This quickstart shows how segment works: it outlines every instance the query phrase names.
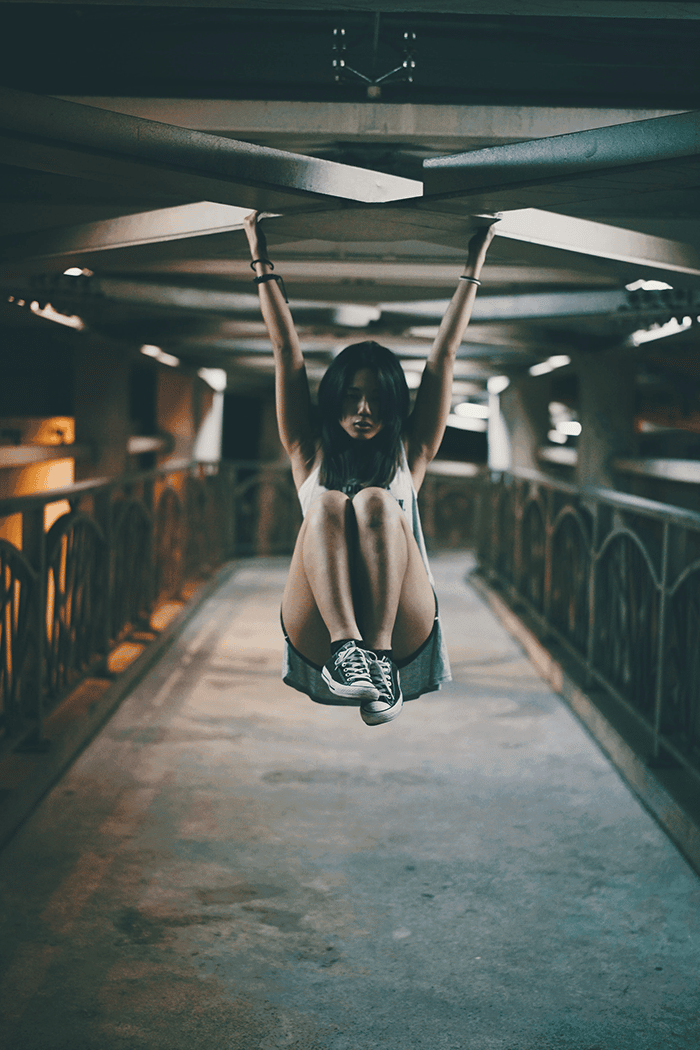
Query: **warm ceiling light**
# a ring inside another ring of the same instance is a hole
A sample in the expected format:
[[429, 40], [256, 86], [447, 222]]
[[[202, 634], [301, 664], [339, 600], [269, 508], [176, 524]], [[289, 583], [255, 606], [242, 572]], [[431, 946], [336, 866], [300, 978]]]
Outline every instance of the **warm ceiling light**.
[[63, 275], [68, 276], [83, 276], [90, 277], [94, 275], [92, 270], [85, 268], [71, 267], [63, 271]]
[[510, 384], [510, 380], [506, 375], [491, 376], [487, 382], [487, 389], [490, 394], [497, 395], [504, 391]]
[[539, 376], [550, 372], [558, 368], [563, 367], [569, 364], [571, 359], [568, 355], [552, 355], [547, 360], [534, 365], [529, 368], [529, 374], [533, 376]]
[[628, 345], [638, 346], [644, 343], [673, 335], [686, 330], [692, 326], [692, 317], [686, 316], [679, 322], [677, 318], [673, 318], [663, 325], [653, 325], [648, 329], [637, 330], [631, 334], [628, 340]]
[[672, 286], [662, 281], [640, 279], [625, 286], [627, 291], [635, 291], [642, 290], [646, 291], [655, 290], [672, 290]]
[[[49, 302], [42, 308], [36, 300], [30, 304], [30, 311], [38, 316], [78, 330], [83, 330], [86, 326], [84, 321], [77, 315], [65, 315], [55, 310]], [[24, 301], [19, 301], [17, 305], [24, 305]]]
[[151, 357], [160, 363], [172, 367], [176, 367], [180, 364], [180, 360], [175, 356], [167, 353], [157, 346], [149, 344], [145, 344], [140, 347], [140, 352], [145, 355]]
[[457, 429], [478, 432], [484, 432], [488, 429], [488, 424], [486, 420], [481, 418], [467, 417], [461, 416], [453, 413], [448, 416], [447, 422], [447, 426]]
[[456, 405], [453, 412], [460, 417], [469, 418], [473, 418], [488, 419], [490, 413], [487, 405], [470, 402], [463, 402]]
[[221, 368], [209, 368], [203, 367], [198, 370], [197, 375], [202, 379], [216, 392], [222, 392], [226, 390], [228, 379], [227, 374], [225, 370]]

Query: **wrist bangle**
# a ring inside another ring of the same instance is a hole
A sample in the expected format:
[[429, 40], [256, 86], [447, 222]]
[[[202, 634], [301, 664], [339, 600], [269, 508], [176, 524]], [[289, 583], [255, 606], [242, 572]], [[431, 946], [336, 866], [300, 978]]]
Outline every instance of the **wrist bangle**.
[[256, 264], [259, 263], [265, 265], [269, 265], [274, 271], [274, 265], [269, 259], [265, 258], [261, 258], [259, 259], [254, 259], [250, 264], [251, 269], [254, 270]]
[[464, 275], [460, 275], [459, 279], [473, 284], [477, 286], [481, 286], [481, 281], [473, 277]]
[[257, 276], [252, 281], [257, 285], [259, 285], [270, 281], [274, 281], [278, 284], [286, 302], [289, 303], [283, 279], [280, 275], [270, 273]]

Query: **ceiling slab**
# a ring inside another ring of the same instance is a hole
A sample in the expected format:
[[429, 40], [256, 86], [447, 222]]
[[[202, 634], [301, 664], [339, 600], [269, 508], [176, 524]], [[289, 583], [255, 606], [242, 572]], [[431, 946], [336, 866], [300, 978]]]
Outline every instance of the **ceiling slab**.
[[[437, 0], [429, 8], [435, 13], [483, 14], [487, 15], [612, 18], [663, 19], [700, 19], [698, 4], [668, 0], [563, 0]], [[294, 0], [294, 10], [368, 11], [367, 0]], [[374, 0], [371, 6], [372, 11], [393, 12], [426, 11], [426, 0]], [[207, 7], [214, 9], [244, 9], [250, 7], [249, 0], [207, 0]], [[150, 0], [149, 6], [169, 8], [194, 8], [200, 6], [196, 0]], [[283, 0], [257, 0], [255, 7], [259, 10], [286, 9], [289, 5]], [[24, 3], [44, 3], [74, 6], [71, 0], [23, 0]], [[85, 0], [84, 7], [112, 6], [112, 0]], [[141, 6], [141, 0], [120, 0], [120, 6]]]

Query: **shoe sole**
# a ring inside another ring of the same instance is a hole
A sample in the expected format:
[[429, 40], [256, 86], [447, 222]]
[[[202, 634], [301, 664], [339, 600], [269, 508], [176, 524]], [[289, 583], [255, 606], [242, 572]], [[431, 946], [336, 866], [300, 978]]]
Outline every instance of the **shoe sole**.
[[335, 681], [324, 665], [322, 669], [322, 676], [331, 692], [338, 696], [350, 699], [364, 701], [377, 700], [381, 695], [377, 689], [370, 685], [366, 686], [358, 685], [359, 686], [344, 685]]
[[375, 713], [370, 711], [366, 712], [361, 708], [360, 712], [363, 722], [368, 725], [377, 725], [384, 724], [396, 718], [402, 709], [403, 705], [403, 697], [401, 696], [397, 702], [390, 708], [387, 711]]

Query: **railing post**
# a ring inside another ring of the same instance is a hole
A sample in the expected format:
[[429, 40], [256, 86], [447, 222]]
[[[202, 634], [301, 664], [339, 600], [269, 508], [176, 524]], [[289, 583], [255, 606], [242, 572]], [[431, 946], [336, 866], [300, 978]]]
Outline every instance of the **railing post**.
[[237, 510], [235, 500], [235, 494], [238, 486], [239, 474], [238, 468], [236, 464], [231, 464], [231, 481], [229, 493], [230, 523], [230, 534], [231, 556], [235, 557], [237, 553], [238, 537], [238, 529]]
[[600, 544], [600, 505], [598, 500], [593, 500], [593, 526], [591, 532], [591, 540], [589, 566], [588, 598], [589, 614], [589, 622], [586, 664], [586, 687], [592, 687], [594, 680], [593, 670], [595, 659], [596, 609], [596, 590], [595, 585], [597, 562], [597, 555]]
[[105, 538], [104, 562], [102, 572], [103, 579], [102, 584], [105, 596], [103, 617], [100, 627], [101, 643], [106, 669], [111, 640], [113, 636], [113, 582], [111, 568], [113, 549], [113, 541], [111, 488], [94, 491], [93, 497], [94, 517]]
[[545, 535], [544, 566], [543, 597], [543, 614], [548, 625], [551, 619], [552, 566], [552, 529], [554, 493], [552, 489], [546, 488], [545, 493], [545, 502], [546, 512], [544, 525]]
[[21, 748], [31, 750], [46, 750], [49, 746], [44, 734], [44, 685], [46, 672], [45, 663], [46, 621], [47, 614], [46, 603], [46, 536], [44, 528], [44, 504], [22, 512], [22, 552], [35, 570], [37, 574], [34, 598], [33, 620], [36, 643], [35, 655], [36, 661], [36, 671], [32, 686], [32, 695], [29, 701], [30, 716], [34, 724], [29, 736], [22, 743]]
[[667, 586], [668, 582], [669, 541], [670, 523], [666, 520], [663, 524], [662, 549], [662, 557], [659, 592], [658, 648], [656, 673], [652, 755], [652, 761], [656, 763], [659, 759], [663, 700], [666, 617], [668, 598]]

